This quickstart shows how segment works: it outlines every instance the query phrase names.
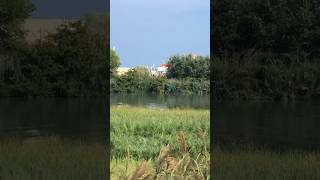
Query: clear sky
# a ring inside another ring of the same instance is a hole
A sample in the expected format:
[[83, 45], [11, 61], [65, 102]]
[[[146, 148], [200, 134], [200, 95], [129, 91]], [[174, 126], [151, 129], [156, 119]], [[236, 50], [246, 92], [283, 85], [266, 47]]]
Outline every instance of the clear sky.
[[137, 66], [139, 65], [152, 66], [154, 63], [157, 67], [160, 63], [164, 63], [171, 55], [178, 54], [193, 53], [203, 55], [209, 55], [210, 43], [210, 0], [110, 0], [111, 25], [110, 29], [111, 41], [111, 47], [115, 47], [117, 52], [121, 59], [121, 66]]

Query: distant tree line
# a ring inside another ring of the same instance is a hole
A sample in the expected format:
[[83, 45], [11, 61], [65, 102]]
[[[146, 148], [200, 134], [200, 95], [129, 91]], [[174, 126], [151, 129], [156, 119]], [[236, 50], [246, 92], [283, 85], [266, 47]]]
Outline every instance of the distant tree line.
[[59, 27], [55, 33], [50, 34], [34, 43], [26, 42], [25, 37], [26, 33], [22, 27], [24, 20], [30, 16], [34, 9], [32, 2], [28, 0], [20, 0], [10, 1], [0, 0], [0, 96], [28, 96], [37, 97], [58, 96], [62, 97], [69, 96], [88, 96], [107, 95], [108, 75], [109, 36], [106, 32], [109, 25], [108, 19], [108, 15], [99, 15], [91, 14], [78, 21], [64, 24]]
[[199, 94], [197, 95], [209, 94], [209, 69], [209, 57], [199, 56], [194, 56], [190, 54], [188, 55], [175, 55], [171, 57], [167, 62], [168, 68], [167, 72], [165, 76], [152, 76], [149, 71], [149, 70], [143, 67], [137, 67], [133, 69], [121, 76], [114, 75], [110, 82], [111, 92], [114, 93], [145, 93], [165, 95], [186, 95]]
[[211, 35], [216, 37], [216, 47], [213, 51], [213, 61], [211, 69], [213, 76], [213, 94], [216, 99], [258, 99], [271, 100], [296, 99], [316, 97], [320, 96], [320, 2], [316, 0], [267, 0], [263, 1], [249, 0], [233, 1], [235, 0], [222, 0], [216, 2], [216, 33]]

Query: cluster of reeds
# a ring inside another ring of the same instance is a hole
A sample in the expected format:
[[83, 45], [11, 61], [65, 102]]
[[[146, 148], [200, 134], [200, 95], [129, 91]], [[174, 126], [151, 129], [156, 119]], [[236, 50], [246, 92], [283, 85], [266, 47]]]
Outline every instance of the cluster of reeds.
[[130, 174], [121, 178], [125, 180], [141, 180], [139, 179], [147, 180], [158, 179], [156, 180], [169, 179], [191, 179], [200, 180], [209, 179], [210, 175], [209, 174], [209, 158], [208, 154], [204, 155], [205, 154], [199, 154], [194, 160], [190, 155], [187, 149], [188, 149], [185, 136], [183, 132], [180, 132], [178, 137], [179, 147], [180, 145], [180, 150], [179, 154], [175, 155], [171, 152], [170, 145], [163, 146], [160, 151], [159, 155], [156, 159], [155, 163], [152, 164], [151, 160], [147, 161], [145, 160], [141, 162], [139, 166], [137, 166], [135, 170]]

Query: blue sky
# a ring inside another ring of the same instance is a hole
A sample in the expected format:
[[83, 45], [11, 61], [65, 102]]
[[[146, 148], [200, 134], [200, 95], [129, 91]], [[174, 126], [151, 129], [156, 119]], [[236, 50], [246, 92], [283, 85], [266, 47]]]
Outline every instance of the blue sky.
[[210, 43], [210, 0], [122, 0], [111, 0], [110, 4], [111, 22], [110, 32], [111, 38], [111, 47], [116, 47], [116, 50], [121, 59], [122, 66], [136, 66], [143, 65], [150, 66], [154, 64], [158, 65], [165, 62], [171, 55], [178, 54], [192, 53], [204, 55], [209, 55]]

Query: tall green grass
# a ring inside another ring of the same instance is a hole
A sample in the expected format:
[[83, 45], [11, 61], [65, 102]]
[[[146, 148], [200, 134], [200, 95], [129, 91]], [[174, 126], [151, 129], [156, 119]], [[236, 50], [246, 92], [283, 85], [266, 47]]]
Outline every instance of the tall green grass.
[[186, 137], [187, 143], [189, 146], [189, 152], [193, 155], [200, 153], [209, 151], [209, 129], [210, 125], [209, 114], [209, 110], [174, 109], [150, 109], [139, 107], [111, 107], [111, 154], [112, 158], [123, 158], [127, 157], [135, 159], [149, 159], [157, 156], [160, 150], [163, 145], [170, 144], [175, 152], [179, 149], [179, 145], [177, 142], [177, 138], [180, 131], [183, 131]]
[[[186, 157], [190, 157], [191, 168], [183, 174], [179, 173], [179, 177], [194, 177], [198, 176], [207, 177], [209, 173], [209, 131], [210, 125], [209, 114], [209, 110], [177, 109], [150, 109], [141, 107], [119, 106], [113, 106], [111, 109], [111, 175], [112, 179], [129, 179], [130, 175], [140, 172], [148, 170], [150, 177], [157, 176], [168, 173], [170, 170], [158, 172], [161, 162], [159, 165], [159, 157], [165, 145], [170, 145], [170, 154], [168, 159], [178, 162], [186, 162]], [[185, 142], [187, 149], [187, 155], [181, 154], [181, 138], [179, 138], [183, 131]], [[149, 169], [142, 165], [138, 166], [144, 160], [150, 160]], [[164, 175], [164, 179], [171, 176]], [[162, 164], [167, 162], [163, 159]]]

